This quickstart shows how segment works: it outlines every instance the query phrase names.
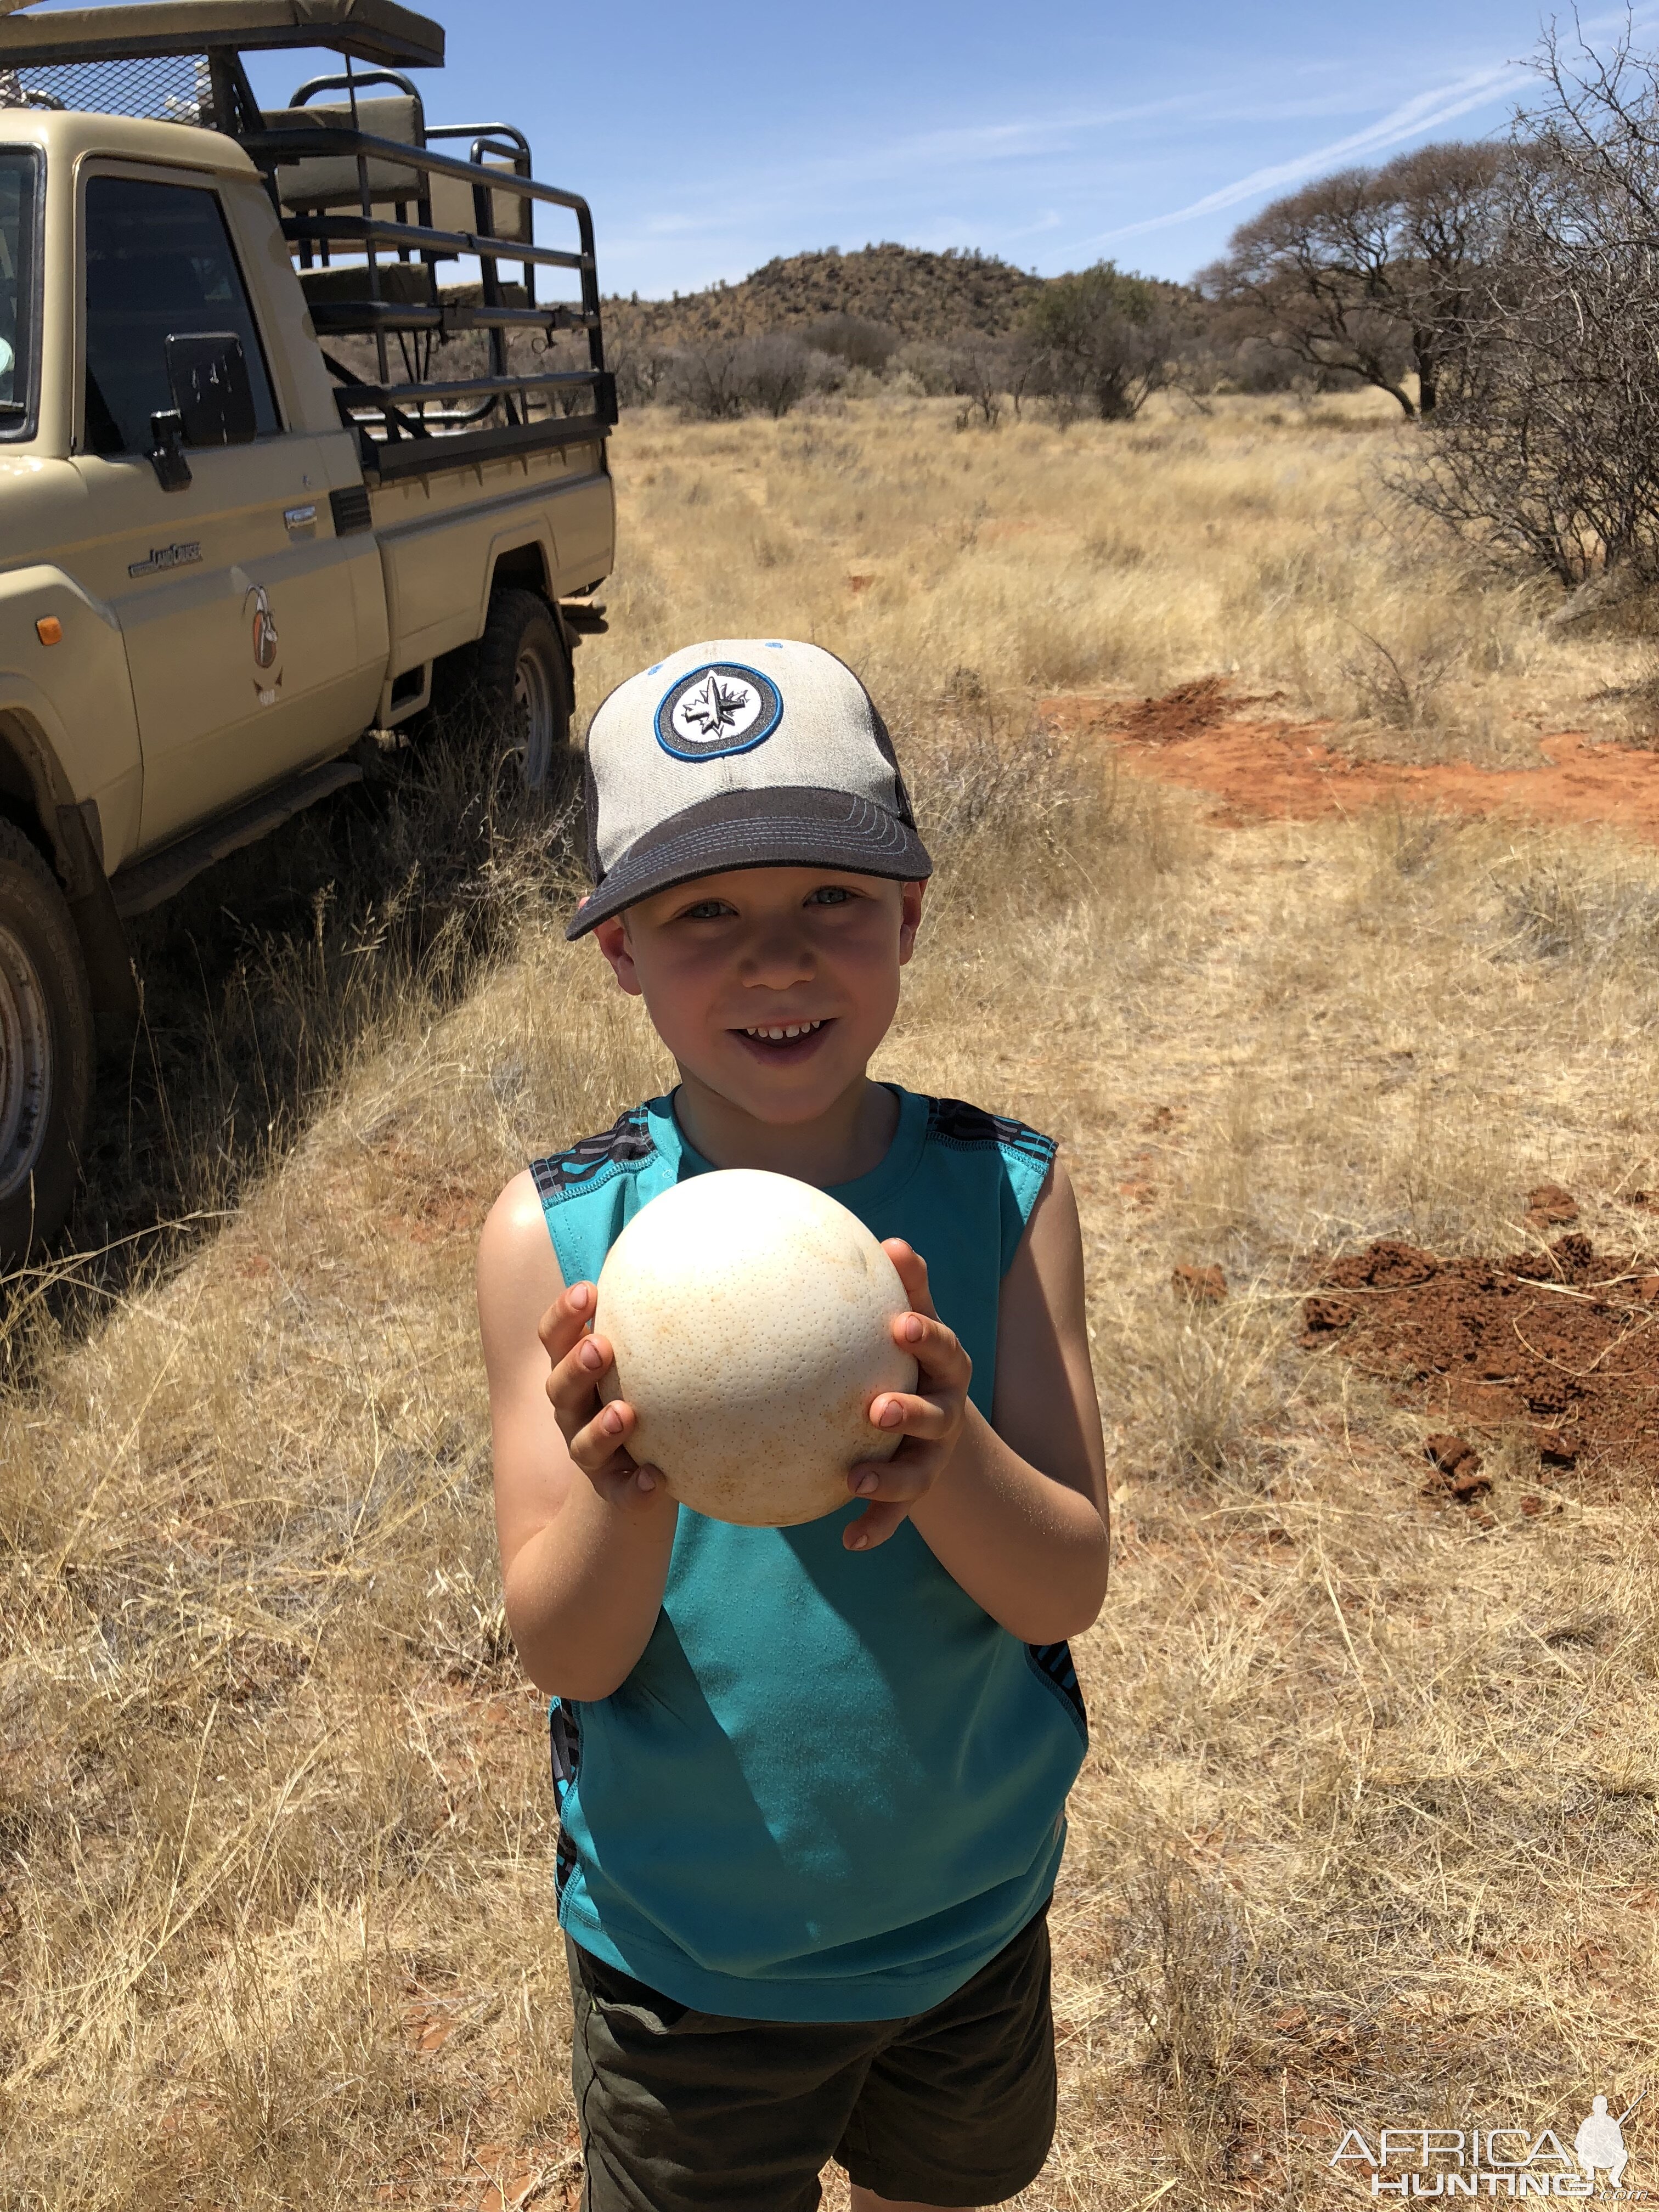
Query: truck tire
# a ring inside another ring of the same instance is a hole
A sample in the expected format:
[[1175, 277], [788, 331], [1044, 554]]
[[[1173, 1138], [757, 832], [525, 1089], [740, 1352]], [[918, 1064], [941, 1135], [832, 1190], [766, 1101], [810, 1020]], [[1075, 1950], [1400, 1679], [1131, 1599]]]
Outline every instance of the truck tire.
[[53, 874], [27, 838], [11, 823], [0, 820], [0, 1273], [9, 1272], [39, 1252], [66, 1219], [73, 1198], [91, 1103], [94, 1057], [94, 1018], [87, 970], [67, 904]]
[[507, 730], [525, 787], [536, 792], [546, 787], [558, 762], [569, 748], [573, 690], [570, 662], [557, 619], [544, 599], [522, 588], [503, 588], [492, 594], [486, 626], [477, 648], [476, 681], [489, 720]]

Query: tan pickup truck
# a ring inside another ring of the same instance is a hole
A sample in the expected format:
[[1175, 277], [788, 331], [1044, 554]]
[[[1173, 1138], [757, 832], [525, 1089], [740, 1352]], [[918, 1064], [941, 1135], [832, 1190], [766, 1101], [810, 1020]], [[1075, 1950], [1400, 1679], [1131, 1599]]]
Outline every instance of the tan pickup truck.
[[[574, 643], [603, 617], [590, 595], [611, 567], [615, 520], [606, 443], [616, 406], [604, 359], [591, 216], [582, 199], [536, 182], [522, 134], [500, 123], [430, 127], [410, 71], [442, 64], [442, 30], [390, 0], [134, 0], [131, 4], [0, 17], [0, 1273], [38, 1249], [67, 1216], [91, 1097], [95, 1012], [131, 1015], [136, 994], [122, 919], [157, 903], [214, 860], [362, 775], [362, 741], [418, 715], [446, 679], [464, 672], [536, 783], [568, 738]], [[344, 61], [270, 112], [254, 99], [243, 56], [312, 48]]]

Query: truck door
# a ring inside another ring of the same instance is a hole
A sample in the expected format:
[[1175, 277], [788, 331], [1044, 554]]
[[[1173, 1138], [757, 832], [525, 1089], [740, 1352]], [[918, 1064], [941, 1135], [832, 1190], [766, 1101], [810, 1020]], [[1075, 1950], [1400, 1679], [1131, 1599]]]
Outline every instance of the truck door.
[[[289, 772], [335, 752], [372, 718], [381, 671], [363, 665], [349, 563], [373, 553], [372, 539], [335, 538], [319, 441], [284, 426], [222, 198], [210, 180], [104, 164], [82, 181], [84, 420], [76, 464], [86, 484], [89, 541], [78, 557], [88, 586], [115, 607], [124, 631], [144, 759], [140, 843], [150, 847]], [[240, 339], [254, 394], [258, 434], [251, 444], [187, 451], [191, 483], [165, 491], [151, 462], [151, 413], [171, 407], [164, 350], [168, 336], [231, 332]]]

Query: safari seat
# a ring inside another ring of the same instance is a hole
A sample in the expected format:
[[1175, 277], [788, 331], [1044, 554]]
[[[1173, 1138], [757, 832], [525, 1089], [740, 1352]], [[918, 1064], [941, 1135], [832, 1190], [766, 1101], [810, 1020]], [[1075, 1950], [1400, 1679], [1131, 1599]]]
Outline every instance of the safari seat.
[[[438, 175], [429, 177], [381, 159], [368, 161], [370, 205], [383, 208], [400, 203], [412, 210], [424, 188], [429, 190], [434, 228], [472, 235], [479, 228], [472, 185], [461, 179]], [[320, 154], [277, 169], [283, 205], [290, 211], [361, 208], [362, 196], [356, 155]], [[423, 109], [417, 97], [401, 95], [358, 100], [358, 127], [368, 134], [419, 147], [425, 145]], [[312, 130], [321, 138], [328, 131], [351, 128], [351, 111], [348, 104], [319, 103], [270, 112], [265, 118], [270, 130]], [[492, 234], [515, 243], [533, 243], [532, 202], [516, 193], [497, 192], [490, 194]], [[488, 157], [483, 166], [513, 173], [510, 161]]]
[[[460, 179], [435, 174], [429, 179], [434, 228], [442, 230], [477, 234], [478, 225], [472, 185]], [[526, 197], [502, 191], [489, 193], [491, 235], [516, 243], [532, 244], [533, 203]], [[507, 161], [486, 159], [481, 167], [500, 168], [512, 174], [512, 164]], [[463, 146], [453, 150], [464, 155], [467, 149]]]
[[[356, 155], [320, 154], [277, 169], [278, 188], [283, 206], [289, 210], [361, 207], [361, 187]], [[425, 145], [423, 108], [416, 96], [362, 97], [357, 103], [357, 125], [364, 133], [418, 147]], [[352, 112], [349, 104], [319, 103], [266, 112], [265, 125], [270, 131], [314, 131], [320, 141], [329, 131], [352, 128]], [[411, 204], [420, 197], [423, 182], [420, 173], [383, 160], [371, 159], [367, 162], [371, 204]]]
[[[297, 271], [308, 305], [358, 305], [373, 300], [368, 264], [347, 264]], [[383, 260], [378, 264], [379, 297], [384, 302], [398, 306], [429, 306], [436, 304], [428, 270], [425, 264]]]

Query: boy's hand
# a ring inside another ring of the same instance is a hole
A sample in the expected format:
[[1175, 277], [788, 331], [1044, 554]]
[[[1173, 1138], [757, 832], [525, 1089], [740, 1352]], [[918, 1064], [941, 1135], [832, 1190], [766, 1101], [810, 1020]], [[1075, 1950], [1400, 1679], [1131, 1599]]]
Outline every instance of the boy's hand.
[[890, 1461], [856, 1465], [848, 1477], [853, 1493], [873, 1501], [843, 1533], [848, 1549], [868, 1549], [885, 1540], [934, 1482], [954, 1451], [966, 1414], [972, 1362], [954, 1335], [939, 1319], [930, 1295], [927, 1263], [902, 1239], [886, 1239], [882, 1245], [898, 1272], [912, 1309], [892, 1322], [894, 1341], [913, 1355], [919, 1367], [918, 1395], [883, 1392], [871, 1402], [872, 1425], [890, 1433], [897, 1429], [904, 1439]]
[[593, 1284], [578, 1283], [567, 1288], [541, 1317], [538, 1334], [553, 1366], [545, 1387], [572, 1460], [608, 1503], [627, 1505], [660, 1488], [659, 1474], [635, 1462], [626, 1446], [638, 1423], [634, 1409], [620, 1398], [604, 1404], [599, 1396], [599, 1382], [615, 1362], [609, 1341], [586, 1333], [597, 1297]]

